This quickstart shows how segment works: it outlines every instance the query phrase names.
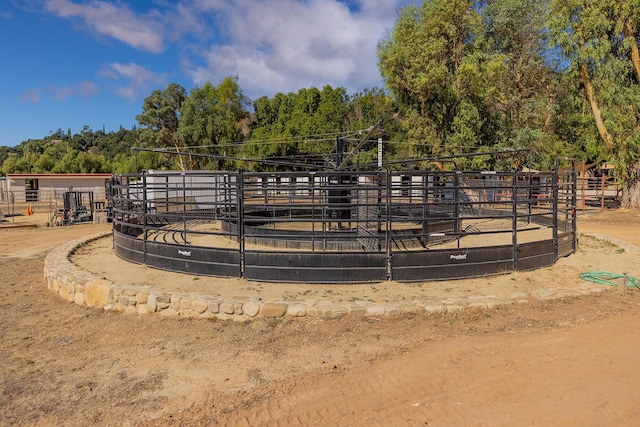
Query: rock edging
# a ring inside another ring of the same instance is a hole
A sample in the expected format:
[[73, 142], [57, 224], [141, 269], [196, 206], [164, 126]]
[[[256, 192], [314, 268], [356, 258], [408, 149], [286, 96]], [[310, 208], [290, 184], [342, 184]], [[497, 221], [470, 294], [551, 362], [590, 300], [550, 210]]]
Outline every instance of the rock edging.
[[213, 296], [194, 293], [158, 292], [150, 285], [129, 285], [119, 284], [85, 271], [71, 262], [70, 258], [77, 249], [94, 240], [107, 236], [112, 233], [101, 233], [68, 242], [56, 248], [47, 255], [44, 264], [44, 279], [48, 288], [67, 301], [80, 305], [131, 314], [153, 314], [191, 318], [230, 320], [244, 322], [256, 317], [278, 318], [285, 317], [300, 317], [333, 318], [347, 315], [370, 316], [392, 316], [407, 313], [420, 313], [430, 315], [449, 315], [469, 311], [482, 311], [492, 309], [499, 305], [518, 304], [603, 292], [607, 288], [590, 283], [570, 288], [541, 289], [529, 292], [515, 293], [505, 296], [488, 295], [484, 296], [466, 296], [437, 300], [367, 301], [363, 300], [335, 303], [325, 299], [309, 301], [297, 300], [264, 301], [258, 297], [252, 297], [245, 300], [220, 296]]

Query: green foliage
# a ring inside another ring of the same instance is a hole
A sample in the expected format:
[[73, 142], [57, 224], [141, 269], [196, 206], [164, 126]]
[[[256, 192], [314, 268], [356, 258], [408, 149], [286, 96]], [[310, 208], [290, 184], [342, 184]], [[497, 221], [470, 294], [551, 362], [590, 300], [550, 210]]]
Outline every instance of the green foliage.
[[[60, 131], [40, 140], [29, 140], [13, 148], [5, 147], [0, 147], [0, 152], [8, 153], [1, 159], [0, 172], [4, 175], [14, 173], [106, 173], [114, 171], [131, 172], [136, 171], [132, 162], [131, 148], [135, 143], [137, 131], [121, 129], [117, 132], [105, 133], [101, 131], [94, 132], [85, 126], [80, 134], [69, 136], [64, 132], [61, 140], [59, 135]], [[90, 144], [84, 144], [78, 145], [78, 141], [90, 141]]]
[[[392, 100], [383, 91], [376, 89], [366, 90], [348, 97], [345, 89], [326, 86], [320, 90], [314, 87], [300, 90], [296, 93], [278, 93], [272, 98], [262, 97], [253, 102], [255, 120], [252, 122], [250, 139], [243, 143], [242, 156], [249, 159], [269, 159], [273, 161], [285, 161], [296, 163], [312, 163], [322, 166], [328, 158], [334, 158], [337, 134], [345, 134], [344, 149], [346, 153], [351, 145], [358, 144], [360, 133], [381, 119], [387, 138], [396, 137], [400, 131], [400, 121], [395, 117], [397, 110]], [[377, 143], [368, 143], [360, 149], [359, 156], [354, 160], [365, 164], [373, 162], [377, 155]], [[271, 163], [246, 162], [244, 166], [252, 170], [283, 170], [297, 167]], [[390, 149], [389, 154], [399, 151], [394, 148]]]
[[[389, 92], [372, 88], [350, 95], [342, 87], [311, 87], [260, 98], [252, 102], [253, 112], [248, 111], [249, 101], [243, 94], [236, 77], [226, 77], [217, 86], [209, 82], [189, 92], [175, 82], [145, 98], [141, 112], [136, 118], [141, 128], [107, 133], [85, 127], [77, 134], [59, 129], [43, 139], [26, 141], [16, 147], [0, 147], [0, 173], [53, 172], [134, 172], [144, 169], [244, 169], [270, 171], [295, 169], [309, 163], [324, 165], [335, 158], [336, 136], [342, 136], [347, 153], [359, 143], [371, 125], [381, 120], [385, 162], [509, 149], [530, 149], [528, 156], [480, 156], [441, 163], [444, 168], [507, 169], [514, 167], [551, 168], [557, 155], [593, 161], [608, 161], [616, 164], [619, 177], [640, 184], [640, 83], [640, 58], [636, 69], [632, 60], [637, 43], [640, 20], [640, 1], [530, 0], [426, 0], [419, 5], [401, 8], [395, 25], [378, 45], [379, 67]], [[350, 161], [365, 166], [377, 165], [377, 134], [373, 134]], [[166, 152], [196, 152], [211, 156], [173, 155]], [[409, 164], [416, 168], [426, 167], [425, 161]]]
[[[178, 137], [178, 130], [181, 106], [187, 97], [186, 91], [180, 84], [172, 83], [163, 91], [157, 90], [153, 91], [151, 95], [144, 100], [142, 113], [136, 116], [136, 119], [142, 127], [140, 131], [139, 138], [143, 145], [149, 148], [163, 148], [172, 147], [179, 151], [180, 145]], [[184, 170], [185, 166], [180, 156], [178, 167]]]
[[380, 68], [390, 90], [396, 96], [408, 117], [408, 143], [413, 145], [418, 153], [437, 155], [476, 151], [481, 146], [493, 143], [494, 135], [486, 131], [493, 128], [492, 123], [494, 119], [490, 105], [493, 92], [492, 77], [500, 57], [491, 55], [486, 37], [486, 28], [478, 9], [473, 2], [465, 0], [432, 0], [423, 2], [421, 7], [410, 6], [403, 9], [393, 30], [379, 45], [378, 51]]
[[250, 101], [243, 95], [236, 78], [226, 77], [217, 87], [208, 82], [201, 88], [195, 87], [185, 100], [180, 110], [180, 119], [177, 133], [181, 150], [190, 150], [195, 147], [195, 151], [222, 157], [200, 158], [189, 156], [189, 169], [201, 168], [206, 165], [215, 170], [233, 168], [234, 162], [225, 160], [224, 157], [233, 157], [237, 154], [235, 144], [241, 140], [242, 130], [241, 123], [249, 114], [245, 107]]
[[10, 147], [4, 146], [0, 146], [0, 175], [2, 172], [2, 165], [7, 158], [11, 152], [11, 151]]
[[[335, 149], [335, 134], [344, 131], [348, 113], [348, 97], [344, 88], [335, 88], [326, 85], [321, 91], [314, 87], [287, 94], [278, 93], [271, 99], [263, 97], [254, 102], [255, 118], [251, 131], [251, 140], [244, 144], [242, 154], [245, 158], [294, 159], [294, 156], [304, 156], [308, 159], [322, 159]], [[255, 170], [271, 170], [286, 169], [286, 166], [252, 164], [246, 165]]]
[[614, 163], [617, 176], [626, 182], [623, 204], [640, 208], [640, 177], [638, 173], [640, 162], [640, 151], [637, 130], [640, 125], [640, 65], [633, 62], [633, 48], [637, 48], [638, 26], [640, 22], [640, 2], [636, 0], [625, 2], [602, 0], [587, 2], [574, 0], [568, 1], [552, 0], [549, 27], [552, 42], [556, 44], [569, 64], [567, 72], [583, 85], [585, 92], [585, 109], [591, 109], [597, 128], [585, 145], [587, 155], [596, 160], [606, 160]]

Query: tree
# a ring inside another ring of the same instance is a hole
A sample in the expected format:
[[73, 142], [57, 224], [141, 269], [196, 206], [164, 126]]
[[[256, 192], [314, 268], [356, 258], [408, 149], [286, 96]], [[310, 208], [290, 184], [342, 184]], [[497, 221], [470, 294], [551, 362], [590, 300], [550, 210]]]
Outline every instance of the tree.
[[[397, 115], [397, 107], [391, 98], [382, 89], [375, 88], [364, 90], [349, 96], [348, 113], [346, 118], [345, 131], [358, 131], [367, 129], [378, 121], [382, 120], [381, 126], [384, 136], [384, 156], [386, 160], [395, 160], [409, 157], [408, 144], [400, 144], [398, 140], [405, 136], [402, 132], [401, 123]], [[377, 163], [378, 150], [377, 143], [365, 143], [359, 151], [359, 160], [361, 164], [372, 164]]]
[[624, 207], [640, 208], [640, 135], [637, 131], [640, 126], [640, 62], [637, 45], [637, 26], [640, 21], [640, 2], [636, 0], [625, 2], [616, 2], [612, 0], [589, 1], [585, 0], [551, 0], [550, 32], [555, 43], [569, 62], [568, 73], [580, 81], [586, 102], [589, 107], [600, 143], [591, 145], [591, 154], [595, 157], [612, 161], [616, 167], [616, 174], [624, 182], [622, 203]]
[[6, 146], [0, 146], [0, 173], [2, 173], [2, 171], [1, 167], [5, 160], [12, 151], [12, 149], [10, 147]]
[[[268, 158], [272, 160], [310, 162], [322, 163], [327, 156], [335, 150], [335, 136], [346, 128], [348, 112], [348, 97], [344, 88], [333, 88], [327, 84], [321, 91], [315, 87], [301, 89], [296, 93], [277, 93], [272, 100], [265, 97], [259, 98], [254, 104], [256, 122], [252, 125], [251, 137], [253, 141], [248, 141], [243, 148], [243, 154], [249, 158]], [[271, 170], [286, 169], [291, 167], [253, 163], [251, 167], [258, 170]]]
[[402, 9], [394, 29], [378, 46], [379, 67], [388, 87], [401, 105], [409, 141], [415, 149], [415, 155], [453, 154], [474, 151], [482, 144], [493, 145], [491, 100], [492, 84], [492, 72], [497, 60], [489, 55], [489, 46], [484, 36], [486, 31], [478, 5], [468, 0], [426, 0], [420, 7], [408, 6]]
[[[164, 91], [158, 90], [153, 91], [151, 95], [144, 100], [142, 113], [136, 116], [136, 120], [143, 127], [139, 134], [141, 142], [148, 147], [155, 148], [163, 148], [172, 147], [179, 153], [182, 149], [178, 136], [178, 130], [181, 106], [187, 97], [185, 89], [180, 85], [172, 82]], [[185, 170], [185, 166], [181, 156], [178, 156], [178, 165], [180, 169]]]
[[[292, 93], [286, 94], [278, 93], [272, 98], [262, 97], [253, 102], [255, 119], [251, 126], [249, 140], [244, 142], [241, 153], [243, 157], [251, 159], [270, 159], [296, 156], [298, 151], [297, 144], [293, 138], [292, 132], [296, 132], [294, 128], [290, 123], [294, 114], [293, 110], [296, 94]], [[273, 171], [281, 169], [275, 165], [269, 165], [257, 162], [246, 162], [245, 167], [255, 171]], [[301, 114], [296, 117], [301, 120]], [[313, 88], [317, 94], [317, 89]]]
[[490, 43], [492, 57], [501, 59], [494, 62], [492, 102], [496, 119], [493, 131], [495, 135], [495, 148], [503, 147], [512, 148], [532, 148], [532, 156], [528, 159], [534, 161], [539, 167], [552, 168], [554, 158], [570, 148], [556, 136], [556, 129], [564, 112], [559, 107], [559, 102], [566, 96], [561, 85], [562, 75], [554, 69], [553, 54], [548, 46], [548, 2], [536, 0], [494, 0], [486, 5], [481, 12], [487, 25], [487, 38]]
[[[208, 82], [202, 87], [197, 87], [192, 90], [189, 96], [182, 105], [180, 120], [178, 128], [178, 137], [183, 149], [198, 146], [198, 151], [202, 151], [218, 156], [209, 164], [217, 170], [232, 166], [233, 162], [225, 161], [224, 157], [234, 155], [236, 150], [234, 143], [240, 142], [242, 135], [241, 121], [249, 115], [246, 107], [248, 100], [243, 94], [237, 82], [237, 77], [226, 77], [217, 87]], [[205, 163], [189, 156], [189, 168], [192, 169]]]

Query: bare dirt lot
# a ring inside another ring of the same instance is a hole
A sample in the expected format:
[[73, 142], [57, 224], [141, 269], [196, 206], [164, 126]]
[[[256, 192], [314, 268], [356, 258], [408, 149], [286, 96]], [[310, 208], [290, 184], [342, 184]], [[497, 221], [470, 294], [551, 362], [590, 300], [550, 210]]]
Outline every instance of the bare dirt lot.
[[[0, 426], [94, 425], [103, 426], [228, 425], [333, 425], [428, 426], [449, 425], [497, 426], [636, 425], [640, 409], [637, 381], [640, 371], [635, 354], [640, 345], [640, 291], [631, 288], [624, 296], [611, 286], [602, 294], [498, 307], [494, 310], [446, 316], [346, 317], [330, 320], [259, 319], [243, 323], [122, 315], [66, 303], [47, 290], [43, 282], [43, 259], [52, 248], [66, 241], [110, 228], [108, 224], [49, 228], [0, 228]], [[331, 287], [330, 298], [352, 298], [357, 291], [374, 298], [411, 298], [417, 295], [496, 294], [532, 289], [579, 285], [579, 272], [595, 269], [640, 276], [640, 212], [618, 210], [579, 217], [579, 251], [549, 269], [484, 279], [430, 283], [400, 287], [391, 283], [353, 287]], [[300, 295], [303, 291], [326, 297], [326, 289], [235, 282], [219, 284], [214, 293], [234, 292]], [[96, 271], [112, 274], [114, 269], [134, 281], [142, 273], [158, 273], [141, 267], [112, 262], [97, 244], [92, 265], [90, 253], [82, 255]], [[164, 273], [157, 274], [159, 286], [180, 282]], [[210, 286], [204, 279], [196, 281], [196, 286]], [[13, 224], [5, 218], [0, 227]]]

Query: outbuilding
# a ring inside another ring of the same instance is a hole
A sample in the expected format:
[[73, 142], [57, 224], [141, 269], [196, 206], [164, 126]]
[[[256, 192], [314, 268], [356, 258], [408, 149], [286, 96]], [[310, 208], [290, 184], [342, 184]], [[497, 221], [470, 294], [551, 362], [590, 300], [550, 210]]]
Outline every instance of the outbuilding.
[[110, 173], [101, 173], [91, 174], [87, 173], [67, 174], [60, 174], [46, 173], [44, 174], [7, 174], [6, 179], [6, 191], [16, 203], [39, 204], [47, 203], [53, 205], [59, 204], [63, 199], [64, 193], [69, 191], [92, 192], [94, 202], [102, 204], [106, 201], [106, 189], [108, 182], [112, 176]]

